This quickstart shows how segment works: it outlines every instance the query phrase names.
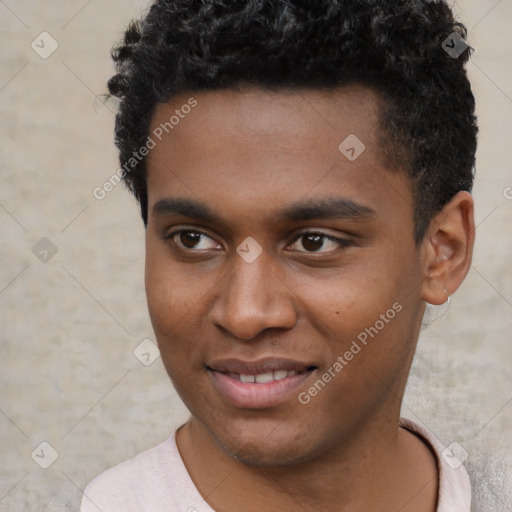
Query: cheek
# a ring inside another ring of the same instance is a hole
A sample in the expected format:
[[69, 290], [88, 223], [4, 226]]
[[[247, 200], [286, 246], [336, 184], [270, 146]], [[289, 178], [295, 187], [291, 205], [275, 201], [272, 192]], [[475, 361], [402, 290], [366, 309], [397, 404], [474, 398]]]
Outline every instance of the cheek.
[[332, 273], [319, 280], [317, 275], [312, 275], [306, 278], [302, 276], [300, 286], [294, 285], [294, 293], [301, 298], [301, 303], [305, 305], [309, 321], [328, 339], [335, 338], [341, 344], [347, 341], [347, 337], [357, 336], [359, 332], [372, 325], [398, 300], [401, 285], [400, 280], [392, 277], [393, 273], [387, 273], [380, 267], [374, 268], [366, 262], [355, 262], [354, 264]]
[[154, 243], [148, 242], [146, 252], [145, 285], [148, 308], [153, 327], [157, 336], [169, 337], [183, 324], [187, 323], [182, 321], [190, 314], [198, 300], [198, 288], [193, 279], [187, 279], [170, 260], [165, 251], [159, 248], [154, 248]]
[[159, 271], [157, 267], [151, 265], [146, 267], [146, 294], [149, 312], [152, 321], [157, 334], [168, 331], [175, 324], [186, 309], [185, 303], [186, 301], [181, 293], [177, 296], [178, 284], [169, 274]]
[[[365, 262], [363, 270], [357, 262], [342, 273], [325, 280], [320, 288], [314, 278], [303, 280], [301, 290], [297, 290], [297, 294], [308, 293], [307, 312], [308, 318], [313, 327], [328, 343], [329, 350], [326, 356], [326, 362], [329, 366], [340, 356], [348, 362], [342, 373], [358, 382], [365, 374], [374, 372], [387, 378], [408, 361], [418, 319], [416, 309], [419, 299], [415, 264], [407, 268], [390, 258], [385, 264], [381, 261]], [[345, 380], [341, 377], [337, 382]]]
[[192, 298], [185, 294], [177, 279], [172, 277], [172, 272], [163, 272], [153, 265], [148, 265], [146, 269], [146, 290], [148, 310], [163, 364], [176, 389], [182, 389], [180, 383], [184, 382], [185, 377], [178, 371], [184, 366], [183, 361], [188, 361], [188, 365], [193, 359], [192, 351], [193, 343], [183, 343], [183, 339], [188, 339], [185, 331], [190, 324], [190, 312], [193, 303]]
[[192, 275], [192, 265], [180, 264], [170, 259], [166, 250], [159, 247], [153, 248], [149, 243], [147, 247], [145, 278], [146, 294], [149, 314], [163, 362], [169, 374], [176, 378], [180, 378], [181, 372], [187, 369], [202, 369], [200, 354], [200, 349], [204, 342], [205, 323], [208, 319], [209, 303], [210, 297], [208, 292], [216, 282], [205, 275], [201, 277], [196, 272]]

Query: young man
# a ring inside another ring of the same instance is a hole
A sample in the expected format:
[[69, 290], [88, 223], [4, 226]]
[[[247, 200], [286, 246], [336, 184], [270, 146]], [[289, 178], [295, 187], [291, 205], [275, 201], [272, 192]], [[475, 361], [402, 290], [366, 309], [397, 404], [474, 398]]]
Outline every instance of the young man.
[[81, 511], [219, 512], [296, 511], [462, 512], [470, 510], [470, 484], [464, 467], [442, 458], [443, 447], [428, 430], [400, 417], [400, 407], [426, 304], [442, 305], [461, 284], [470, 266], [474, 237], [472, 186], [477, 131], [473, 98], [464, 67], [469, 55], [464, 30], [443, 1], [378, 0], [298, 2], [283, 0], [205, 1], [157, 0], [144, 19], [131, 25], [121, 46], [114, 53], [118, 74], [109, 81], [110, 93], [122, 99], [115, 129], [124, 179], [139, 201], [146, 230], [146, 289], [150, 315], [165, 368], [192, 418], [160, 445], [101, 474], [85, 489]]

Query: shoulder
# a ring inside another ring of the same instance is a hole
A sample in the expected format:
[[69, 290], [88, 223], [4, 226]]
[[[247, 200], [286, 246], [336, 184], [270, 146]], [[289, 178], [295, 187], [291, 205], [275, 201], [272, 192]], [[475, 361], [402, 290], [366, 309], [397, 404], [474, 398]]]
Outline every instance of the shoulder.
[[469, 476], [463, 464], [464, 461], [467, 456], [459, 445], [453, 443], [447, 447], [429, 430], [407, 418], [400, 418], [400, 426], [410, 431], [422, 439], [430, 447], [436, 458], [439, 475], [439, 484], [438, 505], [437, 512], [469, 512], [471, 508], [471, 485]]
[[119, 511], [128, 512], [136, 512], [144, 510], [159, 510], [157, 501], [166, 491], [167, 484], [161, 462], [165, 457], [172, 464], [174, 437], [174, 433], [162, 443], [108, 469], [91, 481], [84, 490], [80, 512], [115, 512]]

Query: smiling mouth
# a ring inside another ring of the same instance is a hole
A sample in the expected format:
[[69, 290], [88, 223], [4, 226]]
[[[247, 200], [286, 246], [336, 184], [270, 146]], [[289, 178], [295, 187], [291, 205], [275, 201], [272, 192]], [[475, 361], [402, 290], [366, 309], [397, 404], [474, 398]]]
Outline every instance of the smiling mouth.
[[290, 370], [292, 371], [282, 370], [270, 371], [258, 374], [241, 374], [229, 372], [220, 372], [225, 373], [231, 378], [240, 380], [243, 383], [253, 383], [264, 384], [269, 383], [275, 381], [279, 381], [292, 376], [304, 374], [317, 368], [312, 366], [304, 370], [300, 371]]
[[234, 362], [213, 364], [206, 367], [211, 377], [213, 386], [220, 395], [223, 401], [242, 409], [264, 409], [273, 407], [294, 398], [319, 367], [295, 362], [273, 360], [256, 363]]

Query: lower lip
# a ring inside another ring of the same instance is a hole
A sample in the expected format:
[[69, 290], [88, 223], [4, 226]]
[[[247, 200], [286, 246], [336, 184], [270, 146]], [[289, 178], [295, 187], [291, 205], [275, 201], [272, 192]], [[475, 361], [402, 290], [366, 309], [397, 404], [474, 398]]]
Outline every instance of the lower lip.
[[215, 388], [229, 403], [239, 408], [256, 409], [261, 409], [273, 407], [280, 404], [294, 394], [298, 394], [299, 390], [315, 370], [312, 370], [266, 383], [245, 383], [227, 374], [212, 370], [209, 370]]

